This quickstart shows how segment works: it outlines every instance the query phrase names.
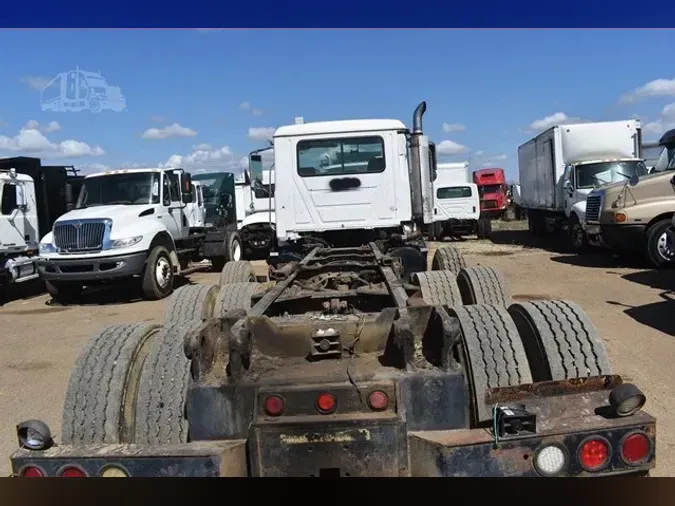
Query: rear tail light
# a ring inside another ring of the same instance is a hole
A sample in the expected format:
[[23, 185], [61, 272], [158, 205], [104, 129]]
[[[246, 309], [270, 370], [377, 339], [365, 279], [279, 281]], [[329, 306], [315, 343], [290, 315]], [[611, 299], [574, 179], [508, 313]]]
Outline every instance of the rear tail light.
[[379, 391], [374, 391], [369, 395], [368, 400], [368, 404], [371, 409], [375, 411], [382, 411], [387, 409], [389, 402], [387, 394], [383, 392]]
[[645, 462], [651, 454], [652, 450], [652, 444], [650, 438], [645, 434], [637, 432], [639, 433], [633, 433], [624, 438], [621, 445], [621, 453], [624, 461], [630, 465], [639, 465]]
[[66, 478], [79, 478], [87, 476], [85, 472], [81, 469], [73, 466], [70, 466], [65, 468], [61, 471], [60, 476]]
[[264, 409], [267, 414], [271, 416], [278, 416], [282, 414], [285, 408], [285, 404], [284, 400], [280, 396], [274, 395], [270, 395], [265, 399], [264, 404]]
[[584, 469], [588, 471], [597, 471], [604, 467], [609, 461], [611, 450], [609, 443], [603, 438], [595, 437], [587, 440], [580, 447], [578, 456], [579, 462]]
[[317, 397], [316, 406], [319, 412], [323, 414], [329, 414], [334, 412], [336, 408], [337, 404], [336, 397], [332, 394], [327, 392], [323, 392]]
[[20, 476], [22, 477], [33, 478], [40, 478], [45, 476], [44, 472], [40, 469], [36, 467], [31, 466], [27, 466], [20, 472]]

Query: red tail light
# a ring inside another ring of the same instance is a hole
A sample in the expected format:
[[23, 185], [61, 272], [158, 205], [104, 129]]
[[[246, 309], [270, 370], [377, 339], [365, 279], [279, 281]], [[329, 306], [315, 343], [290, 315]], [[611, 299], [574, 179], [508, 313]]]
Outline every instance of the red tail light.
[[34, 478], [40, 478], [45, 476], [43, 471], [40, 469], [36, 467], [28, 466], [23, 469], [20, 474], [21, 477]]
[[278, 416], [282, 414], [285, 408], [285, 404], [284, 399], [276, 395], [271, 395], [266, 398], [264, 402], [264, 409], [267, 414], [271, 416]]
[[337, 402], [335, 396], [330, 393], [325, 392], [320, 394], [317, 398], [316, 404], [317, 408], [321, 413], [325, 414], [329, 414], [335, 411]]
[[368, 399], [368, 403], [371, 409], [375, 411], [382, 411], [387, 409], [389, 400], [385, 392], [378, 391], [374, 391], [369, 395]]
[[581, 465], [588, 471], [595, 471], [600, 469], [608, 462], [610, 454], [610, 446], [604, 439], [596, 438], [586, 440], [579, 450], [579, 460]]
[[651, 452], [651, 441], [645, 434], [639, 433], [633, 433], [624, 439], [621, 449], [622, 455], [626, 463], [633, 465], [641, 464], [643, 462], [648, 458]]
[[85, 472], [79, 468], [70, 466], [72, 467], [67, 467], [61, 471], [60, 476], [66, 478], [79, 478], [87, 476]]

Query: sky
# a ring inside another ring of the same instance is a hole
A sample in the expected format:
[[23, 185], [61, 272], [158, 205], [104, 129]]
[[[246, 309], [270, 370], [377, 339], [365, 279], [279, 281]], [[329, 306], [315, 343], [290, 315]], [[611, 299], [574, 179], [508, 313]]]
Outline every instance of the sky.
[[[550, 125], [568, 122], [641, 119], [645, 140], [657, 140], [664, 131], [675, 127], [675, 79], [669, 61], [675, 38], [674, 30], [216, 30], [212, 29], [156, 30], [1, 30], [0, 45], [4, 48], [0, 84], [0, 156], [39, 156], [45, 164], [74, 165], [86, 173], [111, 168], [175, 166], [194, 171], [218, 169], [239, 172], [250, 151], [265, 146], [274, 129], [303, 116], [305, 122], [365, 118], [394, 118], [411, 125], [413, 109], [424, 99], [427, 104], [423, 130], [437, 145], [441, 162], [468, 161], [472, 167], [504, 167], [510, 179], [517, 180], [517, 147]], [[64, 81], [64, 90], [77, 90], [68, 73], [76, 69], [101, 75], [87, 82], [107, 86], [111, 103], [85, 104], [102, 110], [48, 110], [62, 90], [54, 84]], [[125, 110], [113, 110], [115, 91], [124, 97]]]

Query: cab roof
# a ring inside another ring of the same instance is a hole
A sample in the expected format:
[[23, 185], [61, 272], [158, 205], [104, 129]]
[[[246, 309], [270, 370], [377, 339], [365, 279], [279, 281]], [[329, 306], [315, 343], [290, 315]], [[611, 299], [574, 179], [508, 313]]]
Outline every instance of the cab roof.
[[302, 136], [339, 133], [356, 133], [374, 131], [397, 130], [406, 130], [407, 128], [404, 123], [399, 120], [391, 119], [362, 119], [360, 120], [352, 120], [313, 122], [283, 126], [278, 128], [274, 133], [274, 137]]

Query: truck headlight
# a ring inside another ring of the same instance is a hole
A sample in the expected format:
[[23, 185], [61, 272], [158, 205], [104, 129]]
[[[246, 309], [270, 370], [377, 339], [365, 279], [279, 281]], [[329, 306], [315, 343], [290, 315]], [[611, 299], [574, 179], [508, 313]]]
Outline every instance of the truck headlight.
[[41, 254], [56, 253], [57, 251], [56, 246], [50, 243], [40, 243], [39, 246], [39, 254]]
[[136, 236], [134, 237], [115, 240], [112, 243], [112, 248], [116, 249], [119, 248], [124, 248], [132, 246], [138, 243], [142, 240], [143, 236]]

